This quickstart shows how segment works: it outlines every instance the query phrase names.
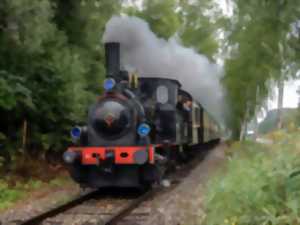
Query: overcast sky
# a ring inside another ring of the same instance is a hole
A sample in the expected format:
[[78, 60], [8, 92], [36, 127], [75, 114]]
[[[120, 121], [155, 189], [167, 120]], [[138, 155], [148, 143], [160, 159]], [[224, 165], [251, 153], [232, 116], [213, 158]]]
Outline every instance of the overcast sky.
[[[300, 80], [293, 80], [285, 82], [284, 94], [283, 107], [292, 108], [297, 108], [299, 97], [299, 96], [296, 91], [297, 91], [297, 88], [300, 87]], [[277, 108], [277, 102], [278, 90], [276, 87], [275, 93], [275, 97], [272, 99], [270, 98], [268, 106], [269, 106], [269, 109], [273, 109]]]

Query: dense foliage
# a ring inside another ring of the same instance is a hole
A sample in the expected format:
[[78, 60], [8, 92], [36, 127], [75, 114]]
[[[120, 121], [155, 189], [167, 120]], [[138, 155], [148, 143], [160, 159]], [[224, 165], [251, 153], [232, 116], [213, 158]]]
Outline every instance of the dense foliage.
[[276, 143], [269, 146], [247, 142], [240, 143], [233, 146], [227, 151], [231, 155], [226, 166], [226, 174], [221, 173], [212, 180], [208, 185], [205, 203], [207, 211], [206, 224], [212, 225], [227, 224], [235, 224], [244, 225], [251, 224], [255, 225], [268, 224], [272, 225], [281, 224], [300, 224], [300, 208], [298, 202], [300, 195], [300, 172], [299, 170], [300, 160], [299, 156], [300, 152], [299, 145], [300, 135], [299, 131], [288, 135], [282, 132], [272, 135]]
[[221, 10], [218, 4], [211, 0], [192, 1], [186, 0], [166, 0], [162, 1], [158, 0], [143, 0], [142, 8], [134, 7], [126, 7], [125, 12], [130, 15], [134, 15], [145, 19], [149, 24], [151, 29], [159, 36], [166, 39], [173, 37], [178, 37], [184, 46], [190, 47], [212, 59], [214, 59], [214, 57], [218, 51], [219, 43], [218, 44], [217, 32], [221, 25]]
[[108, 1], [100, 2], [95, 0], [87, 1], [66, 1], [58, 0], [54, 1], [46, 0], [5, 0], [0, 3], [0, 125], [0, 141], [5, 144], [6, 149], [12, 150], [20, 148], [29, 149], [31, 153], [34, 150], [49, 149], [60, 150], [64, 142], [68, 140], [68, 131], [72, 123], [83, 121], [88, 104], [101, 89], [101, 81], [104, 77], [103, 54], [100, 40], [106, 22], [112, 15], [120, 10], [120, 3], [116, 1]]
[[297, 50], [297, 39], [299, 41], [299, 28], [300, 2], [296, 0], [278, 0], [274, 1], [260, 0], [255, 0], [247, 2], [240, 0], [233, 0], [233, 14], [228, 20], [226, 31], [227, 39], [226, 44], [228, 56], [225, 61], [225, 71], [224, 84], [228, 93], [228, 104], [230, 104], [230, 112], [228, 120], [228, 125], [233, 131], [234, 136], [238, 138], [243, 124], [249, 122], [255, 115], [270, 93], [270, 81], [278, 81], [286, 79], [288, 77], [295, 77], [297, 69], [299, 69], [299, 54]]
[[[277, 129], [277, 118], [278, 110], [276, 109], [272, 110], [270, 110], [267, 114], [264, 120], [259, 124], [258, 129], [258, 133], [261, 134], [266, 134], [271, 132]], [[286, 108], [282, 110], [283, 127], [286, 128], [292, 127], [294, 126], [298, 126], [299, 124], [298, 109], [290, 108]]]

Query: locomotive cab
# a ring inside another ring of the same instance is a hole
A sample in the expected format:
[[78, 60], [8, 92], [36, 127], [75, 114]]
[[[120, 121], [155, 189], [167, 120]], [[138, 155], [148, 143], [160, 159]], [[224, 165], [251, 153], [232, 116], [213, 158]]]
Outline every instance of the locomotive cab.
[[178, 91], [181, 85], [178, 81], [170, 79], [162, 78], [146, 77], [148, 78], [139, 78], [139, 94], [141, 97], [141, 101], [145, 109], [148, 120], [152, 121], [152, 127], [153, 127], [151, 135], [151, 142], [157, 144], [166, 143], [164, 142], [172, 143], [176, 142], [176, 107], [178, 99]]

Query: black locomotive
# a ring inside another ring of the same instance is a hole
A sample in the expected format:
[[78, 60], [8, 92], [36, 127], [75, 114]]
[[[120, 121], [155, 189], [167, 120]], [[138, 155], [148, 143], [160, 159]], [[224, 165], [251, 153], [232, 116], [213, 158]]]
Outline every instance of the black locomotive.
[[208, 142], [219, 139], [219, 132], [218, 127], [208, 115], [200, 104], [195, 101], [189, 93], [181, 89], [180, 83], [175, 80], [158, 77], [138, 77], [125, 71], [120, 71], [120, 43], [105, 43], [107, 77], [104, 81], [105, 92], [89, 110], [87, 125], [82, 127], [76, 127], [72, 129], [71, 134], [77, 145], [69, 148], [64, 154], [64, 160], [68, 165], [72, 178], [81, 185], [95, 188], [112, 186], [119, 187], [138, 187], [160, 181], [168, 164], [180, 155], [184, 155], [190, 146]]

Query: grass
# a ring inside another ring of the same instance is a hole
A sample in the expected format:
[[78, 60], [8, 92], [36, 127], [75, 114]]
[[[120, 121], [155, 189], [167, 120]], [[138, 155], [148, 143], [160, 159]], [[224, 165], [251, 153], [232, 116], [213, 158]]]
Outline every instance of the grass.
[[4, 159], [0, 157], [0, 211], [2, 211], [13, 206], [15, 204], [21, 200], [27, 199], [34, 192], [39, 193], [50, 192], [54, 189], [64, 187], [68, 187], [71, 183], [68, 175], [65, 170], [62, 166], [52, 166], [42, 160], [36, 159], [31, 158], [26, 155], [19, 155], [14, 157], [12, 162], [8, 171], [3, 166]]
[[299, 131], [288, 134], [282, 131], [272, 136], [274, 144], [270, 145], [264, 145], [252, 142], [234, 143], [226, 153], [229, 157], [225, 172], [221, 172], [208, 183], [205, 200], [206, 215], [205, 224], [210, 225], [230, 224], [231, 225], [275, 225], [300, 224], [300, 133]]
[[35, 180], [29, 180], [29, 181], [25, 183], [21, 183], [17, 182], [14, 186], [10, 186], [8, 182], [4, 179], [0, 179], [0, 210], [2, 210], [10, 207], [16, 202], [21, 199], [23, 199], [26, 195], [28, 193], [34, 190], [37, 190], [42, 187], [43, 183], [41, 181]]
[[23, 200], [30, 196], [33, 192], [37, 191], [50, 192], [54, 189], [68, 186], [71, 184], [69, 179], [65, 176], [59, 176], [47, 182], [35, 179], [30, 179], [26, 181], [22, 181], [16, 182], [12, 185], [10, 180], [8, 180], [12, 178], [3, 179], [0, 179], [0, 211], [2, 211], [11, 207], [15, 204], [21, 200]]
[[13, 188], [9, 188], [8, 184], [2, 180], [0, 180], [0, 210], [1, 210], [5, 209], [9, 207], [15, 202], [20, 199], [23, 195], [23, 192], [18, 190], [19, 189]]

